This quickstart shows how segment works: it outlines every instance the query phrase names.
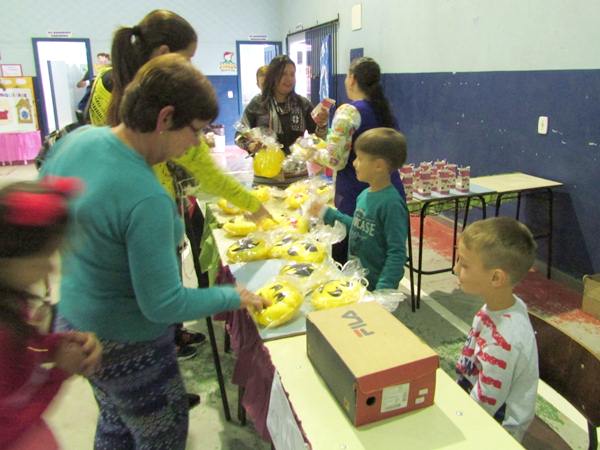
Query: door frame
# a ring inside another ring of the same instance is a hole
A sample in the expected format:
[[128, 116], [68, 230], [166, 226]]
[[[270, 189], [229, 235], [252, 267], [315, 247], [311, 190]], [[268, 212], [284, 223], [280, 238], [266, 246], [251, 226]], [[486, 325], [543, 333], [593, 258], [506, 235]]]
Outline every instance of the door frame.
[[[89, 70], [93, 70], [93, 62], [91, 54], [91, 46], [89, 38], [32, 38], [32, 43], [36, 72], [36, 76], [39, 94], [37, 99], [38, 103], [38, 118], [43, 137], [47, 135], [49, 131], [48, 124], [46, 118], [47, 114], [45, 101], [44, 84], [42, 78], [42, 73], [38, 51], [38, 42], [82, 42], [86, 45], [87, 61]], [[50, 95], [54, 96], [52, 85]], [[57, 108], [56, 107], [53, 101], [53, 108]], [[52, 82], [50, 72], [50, 83]]]
[[243, 113], [243, 108], [241, 86], [241, 69], [240, 46], [243, 45], [275, 45], [278, 49], [278, 55], [282, 55], [282, 41], [273, 41], [251, 40], [236, 40], [236, 51], [237, 73], [238, 100], [238, 111], [240, 118]]

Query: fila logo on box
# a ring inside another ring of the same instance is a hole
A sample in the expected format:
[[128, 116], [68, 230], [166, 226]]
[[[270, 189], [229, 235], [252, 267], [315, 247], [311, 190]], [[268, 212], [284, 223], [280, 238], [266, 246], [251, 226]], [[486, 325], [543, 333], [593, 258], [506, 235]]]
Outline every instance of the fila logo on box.
[[362, 318], [360, 318], [356, 312], [352, 310], [349, 310], [343, 314], [341, 318], [352, 320], [352, 322], [349, 322], [348, 325], [358, 337], [368, 336], [376, 333], [368, 330], [367, 331], [366, 324]]

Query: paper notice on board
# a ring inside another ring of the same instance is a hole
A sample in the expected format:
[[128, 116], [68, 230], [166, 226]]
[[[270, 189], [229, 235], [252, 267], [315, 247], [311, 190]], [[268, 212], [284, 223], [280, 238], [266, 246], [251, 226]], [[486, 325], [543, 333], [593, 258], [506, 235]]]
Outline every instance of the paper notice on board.
[[284, 390], [278, 373], [275, 372], [271, 390], [269, 408], [267, 416], [267, 426], [275, 449], [298, 450], [306, 450], [308, 447], [303, 438], [302, 434], [296, 421]]

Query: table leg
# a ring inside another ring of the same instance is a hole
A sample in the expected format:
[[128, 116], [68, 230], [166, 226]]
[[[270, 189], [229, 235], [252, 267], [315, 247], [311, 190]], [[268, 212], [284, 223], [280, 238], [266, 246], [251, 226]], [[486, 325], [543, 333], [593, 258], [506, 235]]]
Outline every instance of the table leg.
[[246, 412], [243, 406], [242, 402], [245, 390], [244, 387], [240, 386], [238, 388], [238, 408], [237, 412], [238, 418], [240, 425], [245, 426], [246, 424]]
[[219, 386], [222, 402], [224, 414], [227, 421], [231, 421], [231, 415], [226, 391], [224, 378], [223, 375], [214, 330], [211, 317], [207, 317], [206, 320], [207, 327], [211, 346], [215, 368], [218, 380]]
[[408, 213], [408, 230], [407, 234], [408, 256], [408, 264], [410, 284], [411, 306], [412, 312], [416, 311], [415, 297], [414, 286], [414, 277], [413, 270], [414, 272], [413, 259], [412, 241], [411, 230], [411, 224], [410, 213]]
[[552, 258], [553, 231], [553, 193], [552, 189], [547, 189], [549, 202], [548, 207], [548, 220], [549, 224], [548, 239], [548, 245], [547, 254], [548, 252], [547, 261], [547, 278], [549, 279], [551, 278]]
[[427, 209], [430, 202], [424, 202], [420, 212], [420, 226], [419, 235], [418, 256], [417, 279], [416, 305], [417, 309], [421, 308], [420, 307], [421, 283], [422, 273], [423, 247], [424, 225]]

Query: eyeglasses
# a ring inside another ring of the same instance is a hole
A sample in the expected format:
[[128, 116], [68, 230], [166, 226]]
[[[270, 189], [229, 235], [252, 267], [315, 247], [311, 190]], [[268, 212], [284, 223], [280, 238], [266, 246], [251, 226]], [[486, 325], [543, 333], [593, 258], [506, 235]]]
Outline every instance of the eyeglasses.
[[193, 126], [194, 125], [189, 124], [188, 126], [194, 133], [198, 138], [200, 138], [204, 135], [203, 128], [198, 129]]

